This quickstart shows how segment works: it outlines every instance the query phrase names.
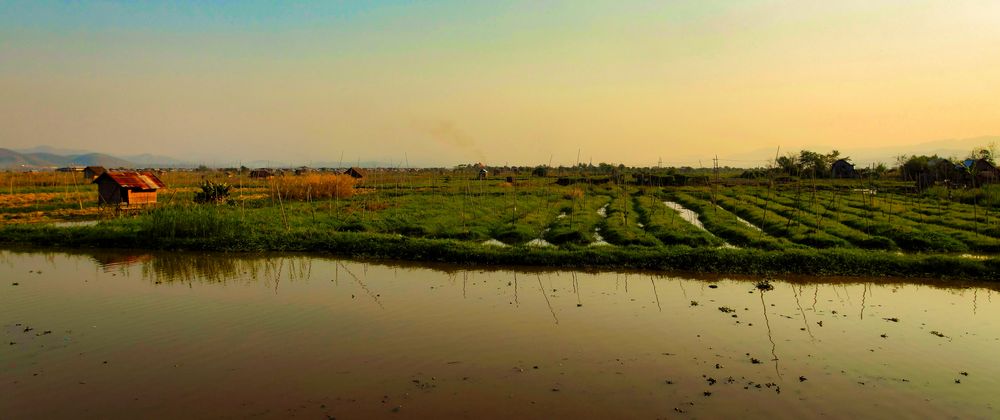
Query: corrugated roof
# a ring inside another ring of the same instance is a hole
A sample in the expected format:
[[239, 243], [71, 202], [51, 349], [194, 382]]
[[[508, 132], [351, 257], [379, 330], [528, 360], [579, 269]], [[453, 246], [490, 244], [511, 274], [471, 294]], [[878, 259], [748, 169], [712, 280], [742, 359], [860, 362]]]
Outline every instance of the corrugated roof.
[[166, 185], [153, 174], [149, 172], [125, 171], [106, 171], [93, 181], [95, 183], [106, 177], [112, 180], [122, 187], [127, 188], [136, 188], [146, 190], [154, 190], [167, 187]]

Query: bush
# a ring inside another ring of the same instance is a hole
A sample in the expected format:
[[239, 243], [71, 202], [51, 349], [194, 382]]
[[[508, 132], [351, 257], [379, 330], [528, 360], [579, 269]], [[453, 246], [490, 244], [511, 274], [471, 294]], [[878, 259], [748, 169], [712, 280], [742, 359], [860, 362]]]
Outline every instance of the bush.
[[211, 181], [204, 181], [200, 187], [202, 191], [196, 193], [194, 200], [197, 203], [218, 203], [226, 201], [230, 194], [231, 185], [224, 183], [215, 183]]

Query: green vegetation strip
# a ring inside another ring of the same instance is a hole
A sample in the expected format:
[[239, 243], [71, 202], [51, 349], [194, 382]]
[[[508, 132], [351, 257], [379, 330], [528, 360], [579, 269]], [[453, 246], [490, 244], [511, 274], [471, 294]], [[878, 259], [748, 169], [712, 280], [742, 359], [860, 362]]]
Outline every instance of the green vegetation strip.
[[781, 251], [745, 249], [692, 248], [685, 246], [655, 247], [593, 247], [573, 249], [548, 248], [540, 249], [518, 246], [506, 248], [486, 247], [472, 242], [447, 239], [413, 238], [388, 234], [324, 231], [308, 229], [261, 234], [233, 219], [220, 226], [212, 226], [220, 221], [206, 221], [200, 232], [188, 231], [156, 236], [145, 224], [106, 223], [96, 226], [61, 228], [44, 225], [11, 225], [0, 228], [0, 244], [57, 247], [92, 247], [175, 250], [250, 251], [313, 251], [345, 256], [492, 265], [546, 266], [555, 267], [635, 269], [765, 275], [784, 274], [914, 277], [997, 281], [1000, 277], [1000, 258], [976, 259], [939, 255], [906, 255], [850, 249], [792, 249]]

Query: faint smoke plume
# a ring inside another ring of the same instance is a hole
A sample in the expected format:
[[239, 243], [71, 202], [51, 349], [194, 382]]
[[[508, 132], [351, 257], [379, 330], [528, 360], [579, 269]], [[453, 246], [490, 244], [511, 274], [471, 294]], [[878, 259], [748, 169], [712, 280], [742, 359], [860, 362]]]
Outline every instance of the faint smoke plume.
[[473, 138], [455, 125], [452, 121], [441, 120], [421, 125], [421, 129], [427, 133], [433, 140], [445, 147], [453, 149], [460, 152], [472, 154], [477, 159], [481, 162], [485, 161], [485, 155], [477, 145]]

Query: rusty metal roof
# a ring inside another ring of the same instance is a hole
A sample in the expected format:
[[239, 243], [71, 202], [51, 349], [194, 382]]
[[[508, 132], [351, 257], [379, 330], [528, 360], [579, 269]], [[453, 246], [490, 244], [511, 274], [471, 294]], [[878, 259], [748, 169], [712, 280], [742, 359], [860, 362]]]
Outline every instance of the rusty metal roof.
[[136, 188], [146, 190], [154, 190], [167, 187], [166, 185], [153, 174], [150, 172], [124, 171], [106, 171], [92, 182], [97, 183], [101, 180], [106, 178], [110, 179], [122, 187], [127, 188]]

